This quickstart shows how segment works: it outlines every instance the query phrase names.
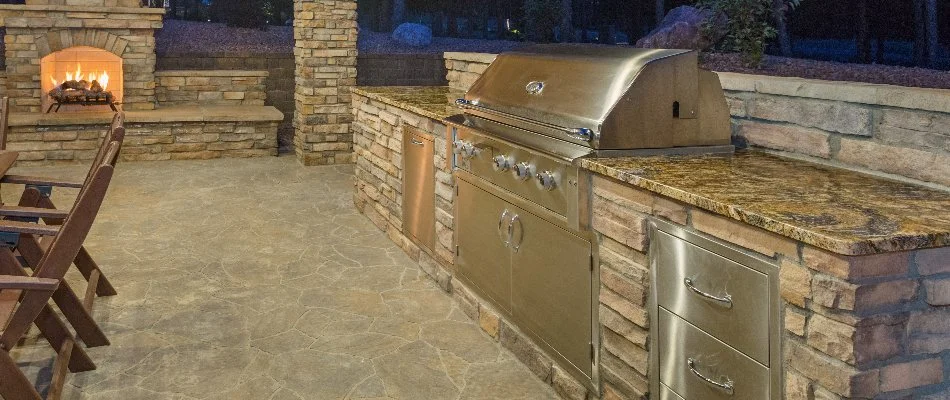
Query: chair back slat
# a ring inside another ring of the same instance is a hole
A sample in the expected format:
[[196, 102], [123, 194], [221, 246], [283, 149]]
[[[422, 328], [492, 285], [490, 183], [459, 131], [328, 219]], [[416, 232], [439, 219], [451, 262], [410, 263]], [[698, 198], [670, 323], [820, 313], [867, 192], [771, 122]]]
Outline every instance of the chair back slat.
[[0, 101], [0, 150], [6, 150], [7, 143], [7, 139], [9, 128], [9, 97], [3, 97]]
[[96, 156], [91, 164], [89, 173], [88, 173], [84, 182], [84, 186], [88, 185], [92, 176], [92, 172], [97, 165], [101, 163], [112, 142], [119, 142], [119, 151], [124, 141], [125, 133], [125, 112], [117, 112], [114, 116], [109, 129], [105, 137], [103, 138]]
[[88, 184], [82, 188], [78, 197], [67, 217], [61, 226], [59, 231], [37, 265], [35, 276], [41, 278], [62, 279], [82, 246], [84, 241], [90, 230], [104, 199], [114, 173], [114, 167], [117, 160], [120, 146], [120, 142], [111, 142], [101, 162], [94, 166]]

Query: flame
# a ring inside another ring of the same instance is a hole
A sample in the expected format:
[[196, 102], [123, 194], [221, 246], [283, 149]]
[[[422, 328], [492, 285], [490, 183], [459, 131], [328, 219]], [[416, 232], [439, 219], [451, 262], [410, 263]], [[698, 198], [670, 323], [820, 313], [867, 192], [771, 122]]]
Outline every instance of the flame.
[[[88, 75], [88, 82], [97, 81], [102, 86], [103, 90], [107, 90], [110, 77], [107, 71], [100, 72], [93, 72]], [[75, 72], [66, 72], [64, 82], [69, 81], [82, 81], [85, 77], [82, 71], [81, 64], [77, 64]], [[50, 75], [50, 79], [54, 87], [59, 86], [59, 81]]]

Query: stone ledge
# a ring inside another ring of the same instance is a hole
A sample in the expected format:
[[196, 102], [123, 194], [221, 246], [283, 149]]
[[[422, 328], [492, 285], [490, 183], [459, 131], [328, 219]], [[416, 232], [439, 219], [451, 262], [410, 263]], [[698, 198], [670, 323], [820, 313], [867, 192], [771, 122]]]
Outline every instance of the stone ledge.
[[[278, 122], [283, 121], [284, 115], [274, 107], [270, 106], [190, 106], [188, 107], [171, 107], [154, 110], [138, 111], [126, 111], [126, 121], [130, 123], [189, 122], [248, 122], [269, 121]], [[13, 127], [22, 126], [45, 126], [88, 125], [109, 124], [114, 113], [105, 111], [98, 112], [78, 113], [46, 114], [40, 113], [22, 113], [10, 115], [9, 125]]]
[[749, 92], [847, 102], [852, 103], [874, 105], [950, 113], [950, 90], [907, 87], [891, 85], [838, 81], [828, 81], [789, 77], [784, 77], [718, 72], [723, 89], [728, 91]]
[[155, 72], [156, 77], [176, 76], [193, 77], [269, 77], [269, 71], [259, 70], [164, 70]]
[[91, 6], [52, 5], [44, 5], [0, 4], [0, 12], [9, 11], [64, 12], [83, 12], [101, 14], [136, 14], [159, 15], [164, 15], [166, 11], [162, 8], [130, 7], [113, 7]]
[[444, 57], [446, 60], [472, 62], [488, 64], [494, 61], [498, 54], [486, 53], [453, 52], [445, 52]]

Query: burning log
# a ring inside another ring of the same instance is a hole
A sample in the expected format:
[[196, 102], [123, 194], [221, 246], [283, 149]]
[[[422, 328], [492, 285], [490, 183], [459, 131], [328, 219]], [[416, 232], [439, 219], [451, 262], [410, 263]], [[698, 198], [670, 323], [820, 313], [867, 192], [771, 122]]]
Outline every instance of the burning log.
[[[70, 80], [58, 85], [47, 93], [58, 105], [69, 104], [81, 104], [85, 105], [96, 104], [100, 104], [109, 105], [114, 108], [114, 98], [113, 93], [105, 90], [98, 80], [94, 80], [91, 82], [84, 80]], [[50, 110], [53, 110], [51, 105]]]

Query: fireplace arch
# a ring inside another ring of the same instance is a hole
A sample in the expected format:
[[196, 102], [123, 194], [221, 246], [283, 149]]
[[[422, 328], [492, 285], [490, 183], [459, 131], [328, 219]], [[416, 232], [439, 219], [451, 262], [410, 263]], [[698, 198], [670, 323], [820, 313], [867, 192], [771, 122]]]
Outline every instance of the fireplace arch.
[[58, 111], [101, 110], [108, 110], [110, 106], [101, 103], [121, 103], [123, 96], [123, 58], [105, 49], [88, 46], [75, 46], [52, 52], [41, 58], [40, 65], [42, 108], [45, 112], [51, 108]]

